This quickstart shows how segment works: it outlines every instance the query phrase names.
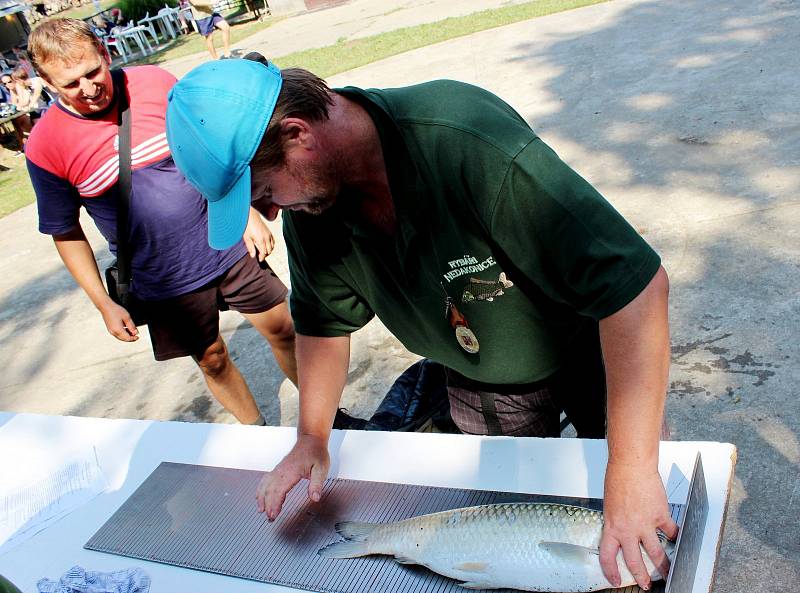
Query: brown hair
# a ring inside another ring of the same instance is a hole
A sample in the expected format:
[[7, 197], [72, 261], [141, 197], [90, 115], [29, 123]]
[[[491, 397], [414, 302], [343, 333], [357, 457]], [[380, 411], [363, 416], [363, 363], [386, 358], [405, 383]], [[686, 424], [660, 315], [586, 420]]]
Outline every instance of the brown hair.
[[29, 78], [28, 74], [24, 67], [20, 66], [13, 71], [11, 75], [12, 80], [19, 81], [24, 81]]
[[93, 32], [88, 23], [78, 19], [59, 18], [44, 22], [32, 31], [28, 39], [28, 52], [34, 66], [42, 75], [47, 77], [42, 65], [52, 61], [58, 61], [69, 62], [72, 58], [76, 58], [78, 49], [85, 43], [93, 45], [99, 53], [104, 53], [104, 47], [101, 41]]
[[281, 121], [289, 117], [299, 117], [311, 121], [320, 121], [328, 119], [328, 107], [333, 105], [333, 99], [329, 88], [325, 81], [308, 71], [300, 68], [290, 68], [281, 71], [282, 85], [273, 114], [259, 146], [250, 165], [257, 170], [274, 168], [283, 164], [285, 155], [281, 138]]

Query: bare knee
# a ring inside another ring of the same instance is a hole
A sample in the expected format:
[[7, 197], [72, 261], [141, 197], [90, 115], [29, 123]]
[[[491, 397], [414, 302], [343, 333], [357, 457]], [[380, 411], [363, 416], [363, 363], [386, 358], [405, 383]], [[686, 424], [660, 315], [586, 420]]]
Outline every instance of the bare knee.
[[220, 337], [212, 345], [207, 348], [201, 356], [195, 358], [198, 365], [206, 376], [211, 378], [215, 378], [220, 376], [226, 372], [232, 363], [230, 359], [228, 351], [224, 342]]
[[293, 343], [295, 339], [295, 331], [293, 322], [291, 316], [287, 313], [281, 314], [271, 321], [267, 328], [267, 340], [274, 345], [283, 345]]

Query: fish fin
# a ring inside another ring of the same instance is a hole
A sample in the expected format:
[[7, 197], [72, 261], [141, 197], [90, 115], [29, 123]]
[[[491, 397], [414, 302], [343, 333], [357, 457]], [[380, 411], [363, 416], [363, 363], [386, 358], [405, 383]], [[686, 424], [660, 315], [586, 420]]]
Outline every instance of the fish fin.
[[487, 562], [464, 562], [453, 566], [453, 569], [461, 571], [470, 572], [474, 572], [478, 573], [483, 572], [487, 572], [489, 565]]
[[356, 541], [358, 542], [365, 541], [378, 525], [374, 523], [359, 522], [353, 521], [343, 521], [335, 524], [336, 531], [345, 539], [349, 541]]
[[561, 542], [541, 541], [539, 547], [555, 556], [559, 557], [565, 560], [581, 562], [585, 563], [593, 560], [593, 557], [599, 555], [599, 550], [595, 548], [591, 548], [574, 544]]
[[419, 562], [411, 558], [403, 556], [395, 556], [394, 558], [398, 563], [403, 564], [419, 564]]
[[476, 590], [487, 589], [495, 589], [499, 587], [488, 583], [484, 583], [475, 581], [468, 581], [470, 582], [459, 583], [459, 587], [460, 586], [465, 589], [472, 589]]
[[371, 553], [366, 542], [348, 541], [342, 541], [330, 544], [317, 552], [319, 556], [327, 558], [335, 558], [339, 559], [360, 557], [368, 555]]

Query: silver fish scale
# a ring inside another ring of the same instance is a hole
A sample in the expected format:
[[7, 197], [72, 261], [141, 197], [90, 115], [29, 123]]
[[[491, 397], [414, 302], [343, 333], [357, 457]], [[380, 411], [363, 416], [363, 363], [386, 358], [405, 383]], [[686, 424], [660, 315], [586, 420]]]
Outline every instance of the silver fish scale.
[[[557, 560], [538, 545], [542, 541], [566, 542], [591, 548], [598, 548], [602, 530], [602, 513], [579, 507], [541, 503], [511, 503], [473, 507], [454, 511], [447, 511], [410, 519], [379, 527], [369, 538], [370, 548], [374, 553], [391, 554], [416, 560], [425, 565], [443, 563], [452, 564], [478, 562], [490, 555], [511, 563], [528, 562], [534, 557], [543, 564], [555, 564]], [[487, 546], [487, 542], [492, 542], [493, 546]]]

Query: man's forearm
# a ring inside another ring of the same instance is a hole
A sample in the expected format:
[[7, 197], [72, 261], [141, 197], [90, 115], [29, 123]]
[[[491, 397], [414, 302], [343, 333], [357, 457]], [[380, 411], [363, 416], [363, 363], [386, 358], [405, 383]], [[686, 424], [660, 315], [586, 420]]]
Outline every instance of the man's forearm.
[[75, 280], [97, 308], [101, 309], [112, 301], [107, 293], [101, 278], [92, 249], [82, 230], [79, 226], [69, 233], [53, 237], [55, 245], [63, 262]]
[[314, 436], [327, 441], [330, 433], [338, 404], [346, 382], [349, 362], [350, 346], [350, 336], [326, 338], [306, 336], [298, 334], [296, 338], [296, 354], [299, 380], [300, 406], [298, 424], [298, 435]]
[[606, 372], [608, 392], [608, 432], [609, 462], [653, 467], [657, 465], [660, 428], [662, 423], [670, 358], [668, 319], [668, 280], [665, 271], [661, 268], [641, 294], [621, 310], [600, 322], [600, 336]]

